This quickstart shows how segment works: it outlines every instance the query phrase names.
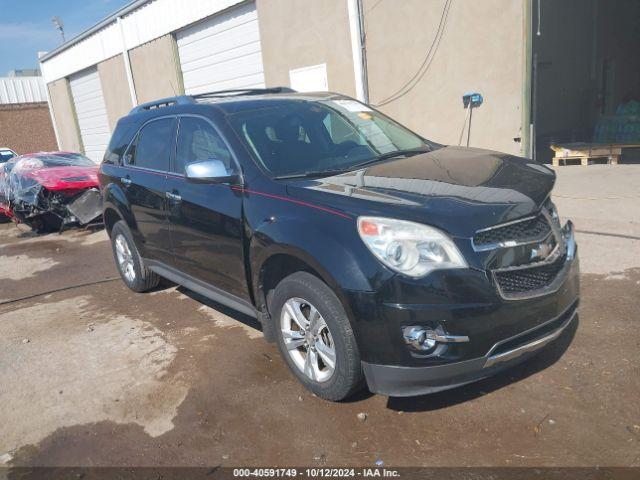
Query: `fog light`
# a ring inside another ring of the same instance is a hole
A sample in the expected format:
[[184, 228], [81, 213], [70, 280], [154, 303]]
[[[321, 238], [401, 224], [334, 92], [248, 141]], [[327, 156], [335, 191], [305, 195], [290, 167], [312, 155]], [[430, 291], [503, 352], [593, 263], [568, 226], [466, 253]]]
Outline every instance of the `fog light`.
[[417, 326], [409, 326], [403, 328], [403, 336], [406, 343], [417, 350], [426, 351], [431, 349], [436, 345], [436, 341], [433, 337], [434, 332], [423, 327]]
[[[413, 348], [422, 351], [428, 351], [435, 347], [437, 343], [459, 343], [468, 342], [469, 340], [468, 336], [458, 336], [445, 334], [441, 332], [432, 330], [422, 326], [405, 326], [403, 329], [403, 337], [405, 342]], [[437, 330], [442, 330], [439, 326]]]

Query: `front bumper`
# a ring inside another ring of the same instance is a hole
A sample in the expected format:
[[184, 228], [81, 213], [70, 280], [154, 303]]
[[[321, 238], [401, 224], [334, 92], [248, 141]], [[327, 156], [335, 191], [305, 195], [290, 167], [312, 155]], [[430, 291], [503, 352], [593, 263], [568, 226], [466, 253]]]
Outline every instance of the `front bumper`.
[[453, 388], [483, 379], [527, 359], [558, 338], [573, 321], [577, 314], [577, 302], [560, 316], [540, 326], [509, 339], [499, 342], [483, 357], [455, 363], [424, 367], [415, 367], [380, 365], [363, 362], [363, 368], [369, 388], [372, 392], [390, 396], [412, 396], [432, 393]]
[[[561, 335], [576, 315], [579, 301], [579, 262], [572, 232], [569, 230], [568, 244], [571, 248], [560, 274], [544, 294], [516, 299], [503, 298], [490, 273], [474, 269], [439, 271], [417, 281], [396, 276], [377, 292], [348, 292], [348, 302], [365, 375], [371, 391], [392, 396], [407, 396], [424, 394], [452, 388], [488, 377], [500, 370], [524, 360]], [[468, 338], [469, 342], [440, 344], [434, 352], [422, 353], [411, 349], [404, 340], [402, 334], [403, 326], [422, 326], [449, 336]]]

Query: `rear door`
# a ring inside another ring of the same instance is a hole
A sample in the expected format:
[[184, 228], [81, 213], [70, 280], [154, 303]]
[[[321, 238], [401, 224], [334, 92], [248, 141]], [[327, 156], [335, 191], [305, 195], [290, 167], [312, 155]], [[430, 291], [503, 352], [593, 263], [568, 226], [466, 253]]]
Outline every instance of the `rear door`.
[[204, 184], [188, 183], [184, 176], [186, 165], [191, 162], [215, 159], [223, 161], [229, 171], [240, 171], [224, 140], [209, 120], [198, 116], [180, 116], [179, 121], [178, 138], [173, 171], [175, 175], [168, 178], [168, 190], [171, 194], [169, 216], [174, 255], [177, 268], [188, 275], [242, 299], [249, 300], [243, 257], [243, 227], [241, 194], [226, 184]]
[[177, 122], [176, 117], [162, 117], [148, 122], [140, 130], [125, 154], [124, 159], [125, 166], [123, 170], [125, 174], [120, 181], [130, 203], [135, 225], [133, 233], [138, 247], [143, 257], [156, 260], [169, 265], [173, 264], [172, 246], [169, 237], [169, 228], [167, 214], [167, 176], [170, 169], [172, 152], [174, 151]]

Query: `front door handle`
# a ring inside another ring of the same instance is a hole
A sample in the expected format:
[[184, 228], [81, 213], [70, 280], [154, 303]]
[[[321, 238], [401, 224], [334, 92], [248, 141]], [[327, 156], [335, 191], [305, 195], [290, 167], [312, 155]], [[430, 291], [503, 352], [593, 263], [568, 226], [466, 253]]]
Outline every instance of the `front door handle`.
[[132, 182], [132, 180], [128, 177], [123, 177], [122, 176], [121, 181], [124, 186], [130, 186]]
[[165, 192], [167, 198], [172, 201], [175, 202], [179, 202], [182, 200], [180, 195], [172, 193], [173, 192]]

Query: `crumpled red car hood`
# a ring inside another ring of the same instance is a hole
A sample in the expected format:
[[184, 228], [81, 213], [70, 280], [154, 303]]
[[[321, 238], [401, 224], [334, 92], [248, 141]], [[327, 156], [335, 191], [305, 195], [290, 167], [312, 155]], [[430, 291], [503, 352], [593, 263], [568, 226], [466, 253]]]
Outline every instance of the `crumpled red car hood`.
[[22, 176], [33, 179], [47, 189], [52, 191], [61, 190], [80, 189], [96, 187], [97, 188], [99, 184], [97, 175], [99, 170], [99, 166], [65, 166], [46, 168], [39, 168], [24, 172]]

